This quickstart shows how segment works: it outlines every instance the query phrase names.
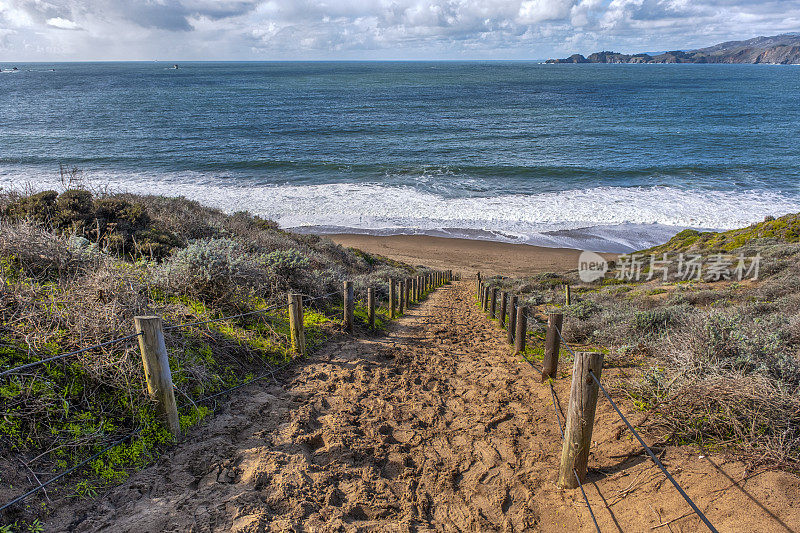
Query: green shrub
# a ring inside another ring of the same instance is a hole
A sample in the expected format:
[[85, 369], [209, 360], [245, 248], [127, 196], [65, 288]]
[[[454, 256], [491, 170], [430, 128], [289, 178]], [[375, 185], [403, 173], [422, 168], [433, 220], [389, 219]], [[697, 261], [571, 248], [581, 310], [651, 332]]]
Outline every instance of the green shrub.
[[758, 373], [788, 384], [796, 385], [800, 384], [800, 362], [786, 349], [787, 321], [785, 317], [750, 318], [737, 312], [716, 312], [708, 315], [704, 325], [704, 334], [700, 356], [705, 360], [720, 366], [749, 374]]
[[264, 271], [267, 264], [263, 257], [249, 254], [243, 245], [231, 238], [197, 240], [177, 251], [154, 272], [157, 283], [170, 290], [202, 299], [217, 299], [241, 289], [261, 289], [268, 283]]
[[308, 267], [310, 262], [308, 258], [302, 253], [295, 249], [289, 249], [285, 250], [276, 250], [270, 253], [265, 256], [265, 261], [269, 268], [279, 275], [288, 276], [292, 275], [298, 270], [304, 269]]
[[49, 190], [18, 199], [10, 203], [3, 212], [4, 216], [15, 222], [29, 219], [34, 222], [49, 224], [53, 221], [56, 211], [56, 200], [59, 194], [55, 191]]
[[589, 300], [582, 300], [565, 307], [565, 314], [576, 318], [580, 320], [586, 320], [601, 309], [600, 306], [593, 301]]

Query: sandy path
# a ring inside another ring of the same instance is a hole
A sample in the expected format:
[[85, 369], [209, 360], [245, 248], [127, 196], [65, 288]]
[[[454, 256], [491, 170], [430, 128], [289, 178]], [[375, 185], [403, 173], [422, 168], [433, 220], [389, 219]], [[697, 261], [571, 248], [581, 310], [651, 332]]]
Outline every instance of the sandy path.
[[[231, 398], [226, 407], [156, 463], [97, 500], [60, 510], [48, 524], [50, 530], [93, 531], [424, 531], [429, 530], [594, 531], [590, 517], [579, 491], [561, 491], [554, 486], [561, 443], [548, 388], [538, 383], [531, 368], [510, 355], [500, 331], [474, 306], [470, 287], [465, 283], [438, 290], [430, 299], [393, 324], [387, 337], [347, 339], [331, 345], [285, 376], [286, 386], [256, 384]], [[603, 531], [647, 531], [665, 521], [679, 519], [654, 531], [699, 531], [700, 526], [683, 501], [648, 462], [644, 461], [604, 402], [600, 402], [592, 465], [603, 467], [591, 471], [587, 490]], [[715, 458], [718, 469], [689, 449], [668, 449], [663, 459], [721, 530], [784, 531], [800, 527], [798, 480], [786, 474], [770, 472], [735, 485], [722, 472], [739, 482], [744, 472], [740, 464]], [[567, 398], [568, 378], [556, 382], [560, 398]]]

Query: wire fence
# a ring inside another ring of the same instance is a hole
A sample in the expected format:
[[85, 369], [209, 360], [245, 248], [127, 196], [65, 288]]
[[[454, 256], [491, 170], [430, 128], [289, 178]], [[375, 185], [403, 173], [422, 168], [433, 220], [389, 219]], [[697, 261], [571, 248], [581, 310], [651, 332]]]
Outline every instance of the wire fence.
[[[613, 400], [601, 382], [590, 369], [589, 373], [617, 414], [625, 424], [654, 463], [663, 473], [710, 531], [717, 533], [716, 529], [709, 520], [664, 466], [648, 445], [644, 441]], [[576, 358], [576, 355], [574, 351], [564, 339], [562, 333], [559, 328], [555, 328], [563, 346]]]
[[[118, 445], [139, 434], [141, 427], [125, 435], [111, 443], [89, 457], [79, 462], [63, 472], [42, 483], [0, 506], [0, 512], [9, 508], [73, 473], [102, 456]], [[25, 370], [93, 350], [121, 343], [142, 336], [145, 332], [138, 332], [90, 346], [25, 364], [0, 372], [0, 377], [17, 374]], [[210, 401], [247, 386], [253, 383], [270, 377], [274, 379], [276, 374], [290, 365], [294, 361], [290, 360], [277, 365], [273, 365], [264, 373], [233, 386], [195, 400], [184, 394], [174, 386], [175, 390], [184, 395], [187, 401], [181, 403], [178, 407], [194, 406], [198, 404]], [[215, 318], [162, 326], [163, 331], [169, 331], [194, 327], [238, 319], [250, 316], [260, 315], [281, 309], [288, 308], [292, 305], [288, 303], [274, 304], [262, 309]], [[321, 300], [343, 295], [343, 291], [333, 291], [319, 296], [301, 295], [301, 301], [308, 304]], [[419, 295], [428, 292], [420, 288]], [[38, 457], [46, 455], [53, 450], [49, 450]], [[434, 289], [434, 285], [429, 285], [428, 290]]]
[[[652, 450], [645, 442], [627, 418], [621, 411], [597, 376], [590, 369], [589, 374], [617, 414], [634, 436], [653, 462], [664, 474], [695, 513], [711, 532], [717, 533], [717, 530], [710, 521], [668, 471]], [[562, 440], [564, 440], [566, 419], [552, 381], [549, 381], [552, 403]], [[485, 310], [491, 312], [495, 310], [494, 301], [489, 301], [489, 285], [483, 285], [479, 276], [478, 281], [478, 295], [479, 305]], [[585, 491], [578, 472], [573, 468], [572, 470], [591, 516], [595, 528], [599, 533], [600, 529], [597, 520]], [[577, 359], [577, 354], [564, 338], [560, 327], [556, 326], [553, 328], [558, 336], [560, 343], [573, 357]], [[521, 350], [519, 354], [529, 364], [538, 371], [544, 373], [543, 367], [534, 364]], [[540, 327], [529, 328], [526, 324], [524, 332], [526, 337], [531, 328], [536, 332]], [[528, 315], [528, 307], [522, 306], [523, 314]], [[514, 324], [505, 324], [509, 329], [514, 327]], [[492, 300], [496, 297], [496, 291], [492, 296]], [[562, 426], [562, 417], [565, 421]]]
[[139, 337], [142, 333], [137, 333], [114, 339], [98, 344], [83, 348], [77, 350], [28, 363], [0, 372], [0, 377], [13, 374], [51, 362], [80, 354], [95, 349], [104, 347], [122, 342]]
[[59, 480], [67, 476], [83, 467], [92, 461], [100, 457], [113, 448], [138, 434], [142, 428], [137, 428], [136, 430], [118, 439], [90, 457], [80, 462], [67, 470], [30, 490], [8, 502], [0, 506], [0, 512], [11, 507]]
[[[102, 456], [116, 446], [140, 433], [141, 427], [136, 430], [116, 440], [91, 456], [79, 462], [63, 472], [36, 486], [19, 496], [0, 506], [0, 512], [9, 508], [73, 473]], [[97, 349], [114, 345], [143, 336], [143, 331], [110, 340], [97, 344], [25, 364], [0, 372], [0, 377], [16, 374], [28, 369]], [[221, 322], [262, 314], [288, 307], [288, 304], [275, 304], [263, 309], [205, 320], [164, 326], [163, 331], [175, 330]], [[181, 403], [180, 407], [202, 403], [212, 400], [263, 379], [270, 377], [274, 377], [277, 372], [287, 367], [293, 361], [288, 361], [282, 364], [274, 366], [264, 373], [256, 377], [221, 391], [194, 400], [186, 396], [188, 401]], [[336, 291], [315, 297], [303, 295], [310, 302], [332, 297], [342, 292]]]
[[[652, 450], [644, 441], [640, 435], [615, 403], [606, 389], [601, 382], [593, 372], [589, 369], [589, 374], [607, 399], [620, 418], [625, 424], [654, 463], [663, 473], [710, 531], [717, 533], [717, 530], [710, 521], [668, 471], [661, 462]], [[555, 330], [562, 344], [574, 358], [578, 356], [565, 340], [560, 329], [556, 327]]]

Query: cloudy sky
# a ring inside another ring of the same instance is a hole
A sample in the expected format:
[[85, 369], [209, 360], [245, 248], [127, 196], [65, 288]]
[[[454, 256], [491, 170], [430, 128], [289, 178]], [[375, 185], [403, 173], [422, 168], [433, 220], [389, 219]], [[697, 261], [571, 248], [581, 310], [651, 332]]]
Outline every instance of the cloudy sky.
[[727, 40], [800, 31], [800, 0], [776, 1], [709, 0], [374, 0], [0, 0], [0, 61], [124, 60], [305, 59], [538, 59], [606, 49], [625, 52], [637, 52], [700, 47]]

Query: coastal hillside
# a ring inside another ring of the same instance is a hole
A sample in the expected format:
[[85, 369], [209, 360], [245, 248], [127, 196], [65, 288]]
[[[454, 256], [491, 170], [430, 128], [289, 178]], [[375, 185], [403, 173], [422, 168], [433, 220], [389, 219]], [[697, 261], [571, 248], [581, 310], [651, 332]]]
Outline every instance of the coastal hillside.
[[800, 64], [800, 33], [788, 33], [769, 37], [762, 36], [742, 41], [730, 41], [699, 49], [686, 51], [678, 50], [652, 55], [646, 53], [626, 54], [609, 51], [596, 52], [586, 57], [579, 54], [574, 54], [567, 58], [559, 59], [549, 59], [546, 63], [710, 63], [788, 64]]
[[[286, 302], [289, 292], [305, 295], [305, 345], [310, 352], [341, 332], [342, 281], [353, 280], [355, 294], [363, 301], [355, 306], [356, 329], [366, 325], [363, 295], [371, 287], [379, 303], [386, 300], [388, 279], [399, 279], [424, 270], [340, 246], [324, 238], [281, 231], [273, 222], [242, 212], [229, 215], [185, 199], [95, 192], [77, 188], [31, 194], [5, 193], [0, 196], [0, 412], [0, 505], [62, 472], [78, 468], [72, 475], [0, 513], [0, 525], [16, 523], [17, 527], [1, 531], [24, 530], [46, 515], [49, 507], [72, 498], [90, 497], [155, 460], [173, 440], [150, 404], [137, 339], [130, 339], [135, 316], [162, 316], [181, 429], [185, 431], [213, 412], [217, 396], [252, 380], [266, 377], [292, 358]], [[374, 325], [381, 330], [388, 319], [385, 306], [379, 306]], [[92, 457], [121, 438], [125, 439], [100, 457]]]
[[[619, 385], [648, 417], [646, 425], [663, 442], [723, 450], [748, 462], [752, 468], [779, 468], [800, 474], [800, 356], [800, 296], [800, 214], [790, 214], [776, 219], [771, 217], [745, 228], [722, 232], [682, 231], [665, 244], [610, 261], [606, 275], [593, 283], [582, 283], [577, 272], [544, 274], [521, 278], [498, 277], [488, 281], [490, 286], [520, 294], [521, 301], [535, 311], [534, 328], [544, 328], [548, 312], [556, 310], [564, 314], [564, 340], [583, 350], [601, 350], [608, 354], [607, 363], [637, 368]], [[566, 304], [563, 287], [571, 284], [571, 301]], [[543, 353], [537, 349], [530, 354], [541, 359]]]

